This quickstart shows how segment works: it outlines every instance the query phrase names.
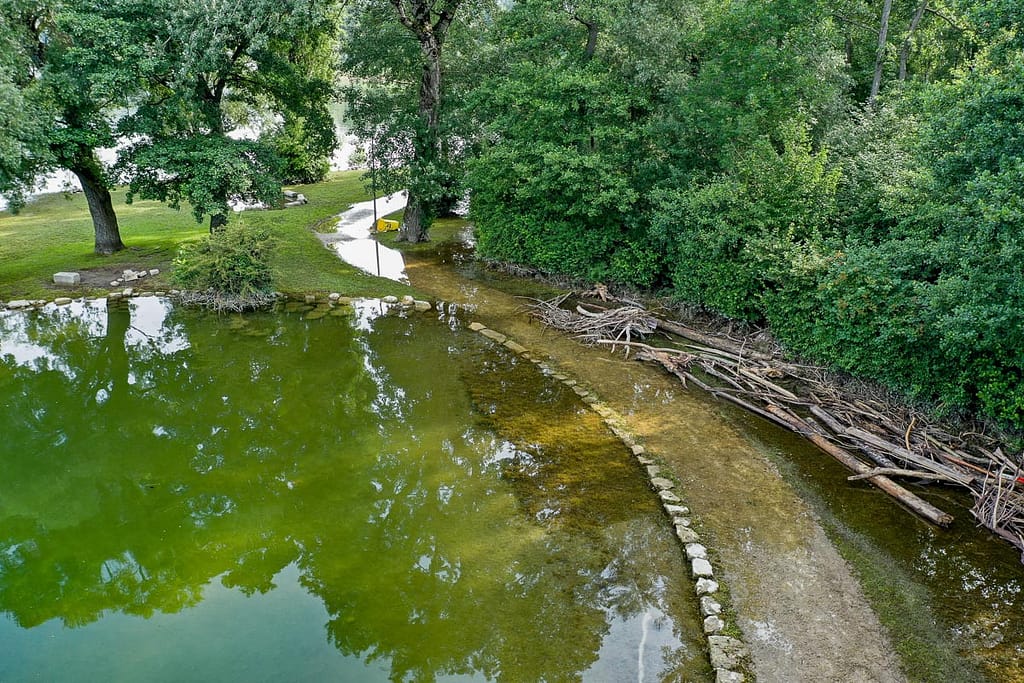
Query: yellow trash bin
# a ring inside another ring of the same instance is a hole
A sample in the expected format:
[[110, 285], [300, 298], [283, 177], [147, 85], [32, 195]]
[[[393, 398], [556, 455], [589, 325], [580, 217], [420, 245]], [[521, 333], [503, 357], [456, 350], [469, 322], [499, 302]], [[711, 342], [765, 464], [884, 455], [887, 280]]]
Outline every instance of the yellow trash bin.
[[389, 220], [381, 218], [376, 221], [376, 232], [386, 232], [399, 230], [399, 222], [394, 220]]

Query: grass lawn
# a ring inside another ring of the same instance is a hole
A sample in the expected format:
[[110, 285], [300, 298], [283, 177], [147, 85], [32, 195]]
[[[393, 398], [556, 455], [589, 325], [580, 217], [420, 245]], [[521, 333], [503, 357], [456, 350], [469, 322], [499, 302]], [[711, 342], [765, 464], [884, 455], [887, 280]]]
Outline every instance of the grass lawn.
[[[177, 212], [157, 202], [141, 201], [125, 205], [123, 189], [113, 193], [122, 238], [128, 248], [111, 256], [98, 256], [93, 253], [93, 230], [84, 195], [46, 195], [29, 204], [18, 216], [0, 211], [0, 300], [50, 298], [60, 295], [100, 294], [110, 290], [109, 282], [123, 269], [160, 269], [161, 275], [143, 281], [148, 288], [171, 288], [172, 261], [180, 243], [207, 235], [207, 223], [197, 224], [187, 206]], [[230, 221], [268, 228], [277, 240], [272, 259], [276, 289], [290, 293], [337, 292], [349, 296], [404, 295], [413, 291], [406, 285], [368, 275], [342, 262], [317, 239], [312, 229], [329, 225], [332, 218], [355, 202], [369, 198], [359, 179], [360, 171], [334, 173], [322, 183], [291, 188], [306, 195], [309, 204], [284, 210], [242, 212], [231, 216]], [[52, 274], [61, 271], [77, 271], [93, 283], [74, 290], [52, 286]]]

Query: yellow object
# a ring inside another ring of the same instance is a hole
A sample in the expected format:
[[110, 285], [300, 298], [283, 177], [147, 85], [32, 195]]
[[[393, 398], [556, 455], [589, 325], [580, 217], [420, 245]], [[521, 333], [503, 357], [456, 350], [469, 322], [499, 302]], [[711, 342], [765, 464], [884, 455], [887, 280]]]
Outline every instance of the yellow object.
[[398, 221], [379, 218], [376, 223], [376, 231], [379, 232], [398, 231], [400, 226]]

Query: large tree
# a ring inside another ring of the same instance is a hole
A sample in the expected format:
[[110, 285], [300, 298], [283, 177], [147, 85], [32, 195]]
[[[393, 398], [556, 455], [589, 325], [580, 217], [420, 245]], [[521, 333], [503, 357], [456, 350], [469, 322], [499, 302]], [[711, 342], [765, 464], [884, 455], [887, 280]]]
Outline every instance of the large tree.
[[85, 0], [44, 1], [14, 0], [0, 9], [0, 31], [3, 35], [5, 57], [0, 61], [0, 117], [5, 125], [0, 133], [0, 189], [17, 209], [39, 179], [61, 168], [71, 171], [82, 185], [94, 225], [96, 253], [109, 254], [124, 248], [109, 190], [111, 180], [109, 171], [97, 154], [97, 149], [113, 147], [116, 142], [116, 116], [137, 84], [137, 67], [144, 59], [130, 14], [122, 14], [129, 2]]
[[362, 0], [351, 6], [350, 21], [344, 45], [343, 71], [352, 79], [344, 93], [354, 133], [367, 143], [370, 163], [383, 190], [408, 188], [409, 195], [399, 240], [424, 241], [434, 218], [447, 212], [461, 193], [461, 163], [472, 144], [475, 131], [461, 127], [458, 111], [462, 104], [470, 53], [481, 48], [469, 38], [471, 21], [479, 18], [490, 2], [453, 0]]
[[421, 60], [418, 113], [419, 120], [414, 137], [413, 181], [410, 186], [408, 202], [398, 239], [414, 242], [424, 241], [434, 214], [429, 198], [415, 180], [418, 175], [430, 175], [440, 156], [439, 117], [441, 109], [442, 87], [442, 48], [457, 10], [462, 0], [390, 0], [402, 25], [415, 36], [420, 48]]
[[[318, 153], [328, 153], [335, 145], [333, 125], [326, 106], [331, 94], [330, 46], [337, 32], [338, 3], [309, 0], [246, 0], [212, 4], [198, 0], [166, 0], [154, 4], [155, 14], [147, 20], [148, 41], [157, 57], [147, 74], [148, 92], [124, 127], [137, 140], [124, 151], [118, 168], [130, 187], [130, 197], [156, 198], [177, 208], [183, 200], [190, 204], [197, 221], [209, 214], [211, 232], [226, 224], [232, 201], [278, 203], [284, 166], [271, 139], [286, 125], [294, 127], [299, 120], [304, 130], [300, 141]], [[257, 131], [256, 119], [272, 122], [269, 130]]]

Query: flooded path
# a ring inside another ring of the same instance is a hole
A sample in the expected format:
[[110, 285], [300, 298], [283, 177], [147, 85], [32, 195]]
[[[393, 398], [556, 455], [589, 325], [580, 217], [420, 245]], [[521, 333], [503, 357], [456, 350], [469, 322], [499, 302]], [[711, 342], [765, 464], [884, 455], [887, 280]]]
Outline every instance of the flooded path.
[[[808, 445], [775, 428], [685, 388], [656, 369], [601, 351], [588, 349], [528, 320], [516, 295], [545, 296], [535, 284], [483, 271], [458, 249], [441, 249], [441, 257], [413, 256], [407, 266], [411, 284], [444, 300], [478, 305], [473, 318], [508, 335], [537, 355], [548, 358], [563, 372], [592, 386], [603, 402], [626, 418], [629, 429], [643, 440], [649, 454], [661, 460], [680, 480], [679, 494], [694, 509], [695, 523], [714, 551], [716, 564], [730, 591], [737, 621], [751, 650], [758, 681], [1018, 680], [1021, 652], [1018, 627], [1005, 625], [1024, 609], [1012, 559], [980, 580], [979, 597], [998, 590], [1004, 599], [998, 604], [981, 605], [998, 611], [989, 619], [963, 614], [963, 587], [954, 585], [960, 612], [949, 616], [956, 625], [943, 631], [916, 581], [942, 576], [954, 583], [963, 569], [956, 548], [935, 545], [937, 532], [867, 486], [847, 486], [844, 470]], [[872, 530], [851, 530], [823, 509], [850, 506], [848, 501], [814, 504], [813, 477], [855, 499], [855, 506], [908, 536], [908, 557], [894, 559], [873, 545]], [[989, 679], [976, 664], [961, 657], [952, 645], [957, 636], [982, 629], [988, 619], [1004, 625], [991, 652], [979, 652], [987, 646], [975, 636], [957, 644], [973, 655], [992, 656], [994, 665]], [[904, 624], [898, 614], [883, 625], [867, 599], [862, 584], [872, 571], [880, 576], [880, 590], [895, 593], [882, 598], [909, 612]], [[858, 556], [872, 567], [854, 571], [839, 551], [834, 537], [846, 533], [843, 551], [857, 554], [863, 545], [872, 549]], [[924, 556], [932, 557], [933, 568], [920, 567]], [[902, 663], [892, 643], [899, 642]]]
[[324, 245], [335, 251], [342, 260], [369, 274], [401, 282], [407, 282], [404, 259], [401, 252], [382, 245], [371, 236], [374, 230], [374, 214], [381, 217], [405, 208], [407, 194], [403, 191], [372, 200], [354, 204], [340, 215], [334, 233], [317, 233]]

